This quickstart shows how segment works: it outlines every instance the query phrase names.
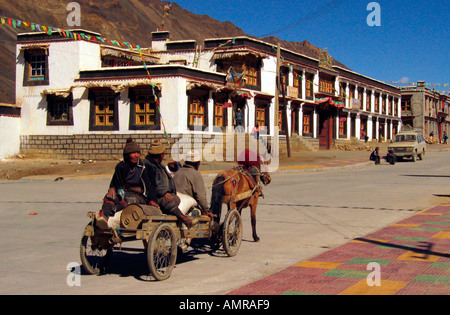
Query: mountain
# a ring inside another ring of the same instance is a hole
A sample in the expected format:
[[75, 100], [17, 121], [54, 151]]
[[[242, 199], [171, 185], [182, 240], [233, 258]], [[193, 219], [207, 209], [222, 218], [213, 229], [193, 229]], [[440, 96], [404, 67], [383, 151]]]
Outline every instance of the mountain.
[[[155, 0], [111, 0], [107, 1], [77, 0], [81, 8], [81, 27], [74, 27], [100, 33], [104, 37], [111, 39], [137, 44], [143, 47], [149, 47], [151, 43], [151, 32], [156, 31], [164, 20], [164, 30], [170, 31], [170, 40], [183, 40], [192, 39], [202, 42], [205, 38], [248, 36], [240, 28], [230, 22], [220, 22], [206, 15], [197, 15], [182, 8], [177, 3], [173, 3], [168, 15], [164, 18], [164, 6], [170, 2]], [[70, 12], [67, 10], [68, 0], [42, 0], [38, 1], [24, 0], [18, 1], [0, 0], [0, 16], [7, 17], [18, 20], [37, 23], [41, 25], [70, 29], [67, 23], [67, 18]], [[0, 27], [0, 62], [3, 66], [0, 75], [0, 103], [15, 103], [15, 54], [16, 34], [28, 30], [22, 26], [16, 29], [5, 25]], [[300, 42], [289, 42], [280, 40], [276, 37], [269, 37], [260, 39], [275, 44], [280, 41], [282, 47], [316, 58], [319, 56], [319, 49], [306, 41]], [[343, 65], [335, 61], [336, 64]]]

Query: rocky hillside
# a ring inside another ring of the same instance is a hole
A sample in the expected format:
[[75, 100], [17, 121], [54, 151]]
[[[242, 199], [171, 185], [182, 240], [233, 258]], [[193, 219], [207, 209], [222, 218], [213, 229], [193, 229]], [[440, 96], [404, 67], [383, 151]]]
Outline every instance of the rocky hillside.
[[[112, 0], [106, 1], [76, 0], [81, 6], [81, 24], [80, 28], [100, 33], [106, 38], [138, 44], [142, 47], [150, 46], [151, 32], [156, 31], [163, 21], [164, 5], [170, 2], [155, 0]], [[182, 8], [177, 3], [173, 3], [169, 14], [165, 19], [164, 30], [170, 31], [171, 40], [192, 39], [200, 41], [206, 38], [239, 36], [246, 35], [239, 27], [229, 22], [220, 22], [206, 15], [197, 15]], [[68, 12], [66, 7], [70, 0], [42, 0], [38, 1], [24, 0], [18, 1], [0, 0], [0, 16], [9, 17], [18, 20], [32, 22], [53, 27], [68, 28], [67, 21]], [[7, 26], [0, 26], [0, 62], [2, 66], [0, 73], [0, 103], [15, 103], [14, 83], [15, 79], [15, 42], [17, 33], [28, 31], [23, 27], [14, 28]], [[306, 41], [298, 43], [281, 41], [281, 46], [318, 59], [319, 49]], [[279, 39], [275, 37], [262, 39], [272, 43], [277, 43]]]

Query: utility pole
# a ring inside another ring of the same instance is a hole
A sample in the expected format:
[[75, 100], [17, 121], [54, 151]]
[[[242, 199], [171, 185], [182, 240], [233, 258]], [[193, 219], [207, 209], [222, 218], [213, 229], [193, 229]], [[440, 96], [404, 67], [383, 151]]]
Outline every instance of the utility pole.
[[280, 43], [278, 43], [277, 46], [277, 57], [276, 74], [275, 97], [275, 103], [274, 136], [274, 143], [272, 143], [272, 147], [271, 150], [272, 156], [279, 156], [279, 128], [278, 130], [279, 122], [279, 88], [280, 76], [281, 54]]
[[275, 101], [275, 123], [274, 134], [276, 146], [276, 152], [279, 152], [279, 128], [278, 130], [279, 122], [279, 100], [280, 88], [282, 93], [284, 109], [286, 112], [284, 115], [282, 112], [282, 125], [286, 126], [287, 156], [291, 157], [289, 138], [289, 131], [287, 127], [288, 126], [287, 119], [287, 112], [286, 95], [285, 97], [286, 91], [286, 85], [282, 82], [280, 73], [281, 63], [281, 50], [280, 43], [278, 43], [277, 48], [277, 63], [276, 78]]
[[282, 82], [281, 81], [280, 85], [282, 88], [282, 92], [284, 109], [285, 113], [282, 112], [282, 120], [283, 118], [282, 126], [283, 124], [286, 128], [286, 139], [287, 151], [287, 155], [289, 158], [291, 157], [290, 144], [289, 130], [288, 125], [287, 112], [286, 93], [287, 88], [286, 83], [287, 79], [284, 83]]

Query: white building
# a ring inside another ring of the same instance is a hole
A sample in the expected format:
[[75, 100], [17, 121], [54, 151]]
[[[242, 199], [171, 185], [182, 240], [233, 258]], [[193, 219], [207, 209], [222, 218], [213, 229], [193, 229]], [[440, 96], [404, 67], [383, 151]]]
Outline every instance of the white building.
[[[245, 37], [213, 39], [205, 40], [201, 50], [195, 41], [169, 41], [169, 32], [154, 32], [151, 49], [142, 49], [142, 57], [137, 51], [106, 44], [100, 40], [100, 34], [75, 29], [79, 40], [63, 37], [58, 34], [32, 33], [19, 34], [17, 42], [16, 98], [21, 110], [20, 148], [22, 152], [30, 155], [74, 159], [106, 159], [120, 157], [125, 140], [130, 135], [145, 147], [153, 138], [170, 139], [171, 145], [184, 135], [194, 134], [219, 136], [234, 129], [236, 122], [235, 115], [238, 107], [243, 114], [243, 130], [248, 134], [257, 123], [264, 134], [274, 136], [276, 114], [278, 116], [281, 139], [287, 133], [300, 139], [307, 139], [324, 149], [331, 149], [336, 142], [364, 138], [389, 140], [399, 130], [401, 122], [401, 97], [398, 88], [339, 67], [324, 67], [321, 61], [285, 49], [281, 49], [282, 65], [279, 73], [285, 92], [275, 96], [277, 64], [276, 46], [259, 40]], [[275, 97], [279, 97], [279, 112], [275, 113]]]

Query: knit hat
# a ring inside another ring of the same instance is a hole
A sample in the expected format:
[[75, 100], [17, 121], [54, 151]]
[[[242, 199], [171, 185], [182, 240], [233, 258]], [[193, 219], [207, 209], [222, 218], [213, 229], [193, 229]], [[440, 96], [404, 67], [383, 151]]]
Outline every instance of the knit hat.
[[155, 155], [164, 153], [165, 152], [165, 148], [163, 144], [158, 140], [155, 139], [150, 143], [149, 154]]
[[135, 143], [131, 137], [127, 139], [127, 142], [125, 146], [123, 151], [123, 155], [126, 155], [135, 152], [139, 152], [141, 151], [139, 146], [136, 142]]

